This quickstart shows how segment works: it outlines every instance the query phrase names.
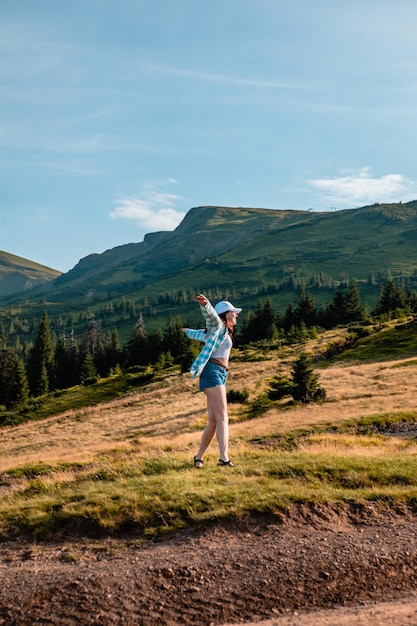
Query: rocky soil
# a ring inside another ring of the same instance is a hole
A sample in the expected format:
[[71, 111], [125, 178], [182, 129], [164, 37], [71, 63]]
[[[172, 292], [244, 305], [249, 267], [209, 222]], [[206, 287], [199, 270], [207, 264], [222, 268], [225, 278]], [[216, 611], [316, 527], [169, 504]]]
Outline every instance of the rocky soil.
[[289, 514], [254, 518], [216, 525], [198, 533], [190, 532], [156, 541], [139, 539], [134, 536], [91, 540], [71, 538], [47, 544], [25, 541], [0, 543], [0, 624], [5, 626], [66, 625], [94, 624], [104, 626], [121, 624], [144, 626], [169, 625], [197, 626], [254, 623], [268, 619], [271, 626], [361, 625], [365, 626], [408, 625], [417, 623], [417, 515], [407, 508], [384, 510], [371, 504], [361, 507], [348, 505], [341, 511], [333, 507], [296, 506]]

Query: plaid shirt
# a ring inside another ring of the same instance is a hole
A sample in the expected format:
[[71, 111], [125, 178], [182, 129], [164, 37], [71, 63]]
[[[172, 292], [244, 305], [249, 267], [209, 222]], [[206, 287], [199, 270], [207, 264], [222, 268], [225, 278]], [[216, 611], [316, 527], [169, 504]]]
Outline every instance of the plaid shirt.
[[202, 329], [197, 330], [191, 329], [186, 330], [187, 337], [203, 342], [205, 344], [201, 351], [192, 364], [190, 370], [193, 379], [200, 375], [203, 369], [213, 353], [225, 339], [228, 331], [226, 327], [209, 302], [204, 306], [200, 305], [201, 312], [206, 321], [207, 332]]

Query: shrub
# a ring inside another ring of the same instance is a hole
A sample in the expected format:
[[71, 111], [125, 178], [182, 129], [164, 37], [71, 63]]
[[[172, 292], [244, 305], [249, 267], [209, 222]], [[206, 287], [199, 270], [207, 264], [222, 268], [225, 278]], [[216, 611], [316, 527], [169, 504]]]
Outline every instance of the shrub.
[[267, 395], [270, 400], [279, 400], [287, 396], [292, 395], [292, 384], [286, 376], [276, 376], [271, 380], [268, 388]]
[[249, 396], [249, 392], [248, 389], [244, 388], [244, 389], [240, 391], [236, 390], [232, 390], [232, 389], [227, 392], [227, 401], [230, 403], [243, 403], [247, 401]]

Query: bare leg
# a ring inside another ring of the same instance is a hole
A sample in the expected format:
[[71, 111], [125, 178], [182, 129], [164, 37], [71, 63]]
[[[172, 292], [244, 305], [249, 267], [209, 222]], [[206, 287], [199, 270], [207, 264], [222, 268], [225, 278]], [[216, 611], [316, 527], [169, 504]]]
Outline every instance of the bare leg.
[[229, 432], [226, 388], [223, 384], [215, 387], [209, 388], [204, 390], [207, 398], [208, 418], [208, 423], [203, 432], [199, 450], [197, 454], [198, 460], [202, 458], [215, 433], [218, 442], [220, 458], [225, 461], [229, 461], [228, 452], [228, 446]]
[[205, 452], [211, 442], [216, 431], [216, 423], [214, 419], [210, 417], [210, 411], [209, 414], [208, 423], [203, 431], [202, 435], [199, 449], [196, 456], [196, 459], [202, 459]]

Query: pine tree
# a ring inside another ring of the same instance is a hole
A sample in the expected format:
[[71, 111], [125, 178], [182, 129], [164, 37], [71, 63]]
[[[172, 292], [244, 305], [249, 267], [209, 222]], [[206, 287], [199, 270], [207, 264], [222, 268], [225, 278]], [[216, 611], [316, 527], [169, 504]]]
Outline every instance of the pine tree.
[[121, 357], [122, 351], [121, 353], [119, 338], [118, 334], [117, 329], [113, 329], [112, 331], [108, 331], [106, 335], [104, 346], [104, 363], [105, 375], [108, 375], [110, 371], [114, 371], [117, 365], [120, 367]]
[[301, 288], [299, 296], [298, 304], [294, 312], [295, 318], [298, 326], [303, 322], [307, 328], [314, 326], [317, 322], [317, 311], [315, 307], [314, 300], [305, 288]]
[[283, 316], [282, 323], [283, 327], [286, 332], [290, 331], [292, 327], [294, 327], [296, 322], [296, 318], [294, 310], [294, 305], [290, 302], [288, 305], [286, 310]]
[[58, 389], [64, 389], [80, 383], [80, 375], [78, 365], [78, 351], [74, 340], [73, 331], [70, 338], [68, 338], [65, 333], [59, 338], [55, 350], [55, 384]]
[[183, 325], [179, 316], [175, 320], [171, 317], [168, 322], [165, 330], [163, 334], [163, 351], [171, 354], [175, 361], [178, 362], [179, 357], [181, 356], [188, 341], [182, 329]]
[[181, 354], [179, 356], [178, 361], [181, 369], [181, 373], [187, 372], [190, 368], [192, 363], [196, 356], [197, 347], [194, 348], [191, 341], [186, 338], [187, 342], [183, 346]]
[[29, 398], [29, 386], [27, 378], [25, 366], [22, 359], [18, 358], [16, 361], [16, 364], [11, 382], [11, 396], [14, 403], [23, 404], [27, 402]]
[[142, 313], [140, 313], [131, 337], [124, 348], [124, 363], [128, 368], [136, 365], [144, 365], [148, 364], [148, 338], [143, 319]]
[[158, 328], [148, 334], [147, 349], [147, 364], [154, 364], [158, 362], [164, 350], [163, 347], [163, 335], [160, 329]]
[[275, 315], [270, 298], [266, 299], [262, 312], [263, 338], [271, 340], [277, 338], [278, 334], [275, 322]]
[[98, 378], [93, 356], [91, 352], [87, 352], [85, 355], [84, 360], [82, 364], [81, 371], [81, 378], [83, 385], [87, 386], [93, 384], [97, 382]]
[[406, 305], [406, 299], [405, 294], [401, 288], [395, 285], [394, 281], [391, 279], [386, 282], [385, 287], [381, 287], [379, 295], [373, 314], [377, 315], [386, 314], [390, 314], [394, 312], [398, 309], [404, 309]]
[[47, 312], [45, 312], [39, 327], [36, 339], [32, 348], [29, 353], [27, 371], [30, 390], [33, 396], [37, 396], [47, 392], [54, 387], [53, 372], [54, 374], [54, 352], [50, 332], [49, 321]]
[[95, 319], [91, 319], [88, 327], [84, 334], [81, 348], [82, 360], [84, 363], [87, 352], [92, 355], [96, 372], [101, 376], [107, 376], [107, 368], [105, 350], [105, 345], [103, 332], [99, 323]]
[[90, 322], [88, 327], [84, 334], [83, 341], [83, 346], [85, 350], [89, 352], [95, 357], [100, 354], [104, 352], [104, 344], [103, 333], [99, 323], [93, 318]]
[[268, 297], [264, 304], [260, 301], [258, 301], [255, 313], [250, 311], [245, 315], [239, 334], [237, 342], [241, 344], [245, 344], [256, 341], [268, 339], [275, 339], [278, 335], [278, 333], [275, 322], [275, 314], [273, 310], [271, 301]]
[[333, 298], [329, 304], [325, 309], [323, 316], [324, 321], [324, 325], [329, 328], [342, 324], [346, 323], [347, 314], [345, 297], [343, 292], [339, 288], [335, 294]]
[[347, 291], [345, 295], [345, 309], [347, 317], [347, 322], [351, 322], [358, 321], [362, 320], [364, 316], [362, 307], [361, 302], [360, 293], [356, 282], [353, 278], [349, 283]]
[[254, 325], [255, 315], [252, 311], [248, 311], [245, 315], [243, 320], [240, 326], [240, 329], [237, 338], [237, 342], [242, 345], [249, 344], [253, 339], [252, 332], [251, 332], [253, 323]]
[[311, 357], [307, 353], [303, 352], [295, 363], [292, 369], [292, 389], [291, 393], [295, 401], [301, 401], [302, 403], [317, 402], [324, 401], [326, 396], [326, 392], [324, 388], [320, 387], [318, 380], [318, 375], [314, 373], [314, 371]]
[[8, 408], [17, 403], [26, 402], [29, 396], [29, 391], [25, 368], [23, 362], [18, 356], [14, 350], [6, 347], [4, 342], [1, 342], [0, 349], [0, 404], [4, 405]]

